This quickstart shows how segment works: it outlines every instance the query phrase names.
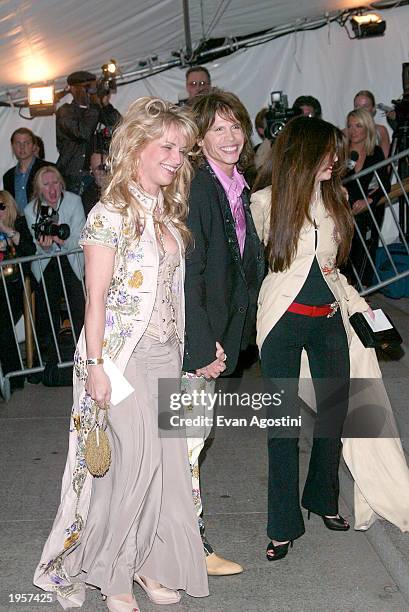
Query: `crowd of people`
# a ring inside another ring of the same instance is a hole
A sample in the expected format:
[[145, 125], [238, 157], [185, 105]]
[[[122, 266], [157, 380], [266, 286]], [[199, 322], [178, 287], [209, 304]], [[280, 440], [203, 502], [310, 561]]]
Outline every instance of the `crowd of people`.
[[[199, 464], [209, 428], [193, 438], [161, 436], [158, 423], [158, 380], [176, 379], [186, 394], [200, 389], [212, 394], [219, 377], [240, 376], [243, 353], [257, 340], [263, 378], [270, 385], [285, 385], [288, 408], [296, 406], [301, 369], [307, 367], [314, 385], [317, 416], [308, 474], [301, 503], [308, 512], [319, 515], [329, 530], [347, 531], [350, 525], [338, 512], [338, 471], [351, 377], [382, 379], [374, 350], [359, 344], [348, 320], [353, 313], [373, 311], [339, 270], [347, 262], [353, 240], [353, 215], [361, 213], [363, 197], [341, 183], [351, 151], [358, 153], [354, 173], [385, 158], [386, 134], [373, 122], [374, 102], [371, 92], [360, 91], [354, 99], [355, 109], [348, 114], [345, 133], [321, 118], [321, 105], [313, 96], [300, 96], [293, 105], [299, 110], [273, 141], [263, 140], [259, 173], [254, 183], [254, 154], [249, 113], [235, 94], [212, 88], [208, 69], [196, 65], [186, 72], [187, 105], [176, 105], [155, 97], [142, 97], [132, 103], [122, 119], [106, 97], [96, 100], [93, 74], [80, 71], [67, 78], [74, 100], [57, 110], [57, 145], [61, 154], [56, 167], [34, 155], [34, 135], [22, 127], [11, 138], [18, 164], [4, 176], [5, 191], [0, 192], [0, 230], [19, 254], [39, 253], [45, 257], [32, 263], [39, 312], [38, 337], [48, 359], [53, 359], [63, 276], [77, 344], [74, 359], [74, 400], [70, 424], [69, 449], [58, 512], [35, 573], [34, 584], [56, 594], [63, 608], [84, 604], [86, 584], [100, 590], [111, 612], [139, 611], [132, 588], [135, 581], [155, 604], [178, 603], [181, 589], [195, 598], [208, 595], [207, 575], [229, 575], [243, 572], [241, 564], [219, 556], [205, 535]], [[407, 531], [405, 517], [409, 511], [409, 471], [394, 427], [390, 438], [366, 440], [371, 466], [364, 466], [356, 449], [360, 439], [348, 440], [348, 462], [361, 498], [356, 496], [359, 528], [366, 530], [379, 515]], [[299, 498], [298, 427], [281, 435], [268, 434], [268, 561], [282, 559], [305, 530]], [[106, 428], [111, 447], [111, 463], [103, 476], [93, 477], [85, 460], [89, 432]], [[45, 213], [57, 227], [66, 224], [70, 231], [66, 237], [38, 232], [38, 219]], [[111, 405], [112, 392], [122, 374], [134, 389], [118, 405]], [[109, 150], [95, 147], [94, 138], [99, 122], [113, 129]], [[380, 187], [367, 174], [366, 195], [370, 206], [379, 202]], [[265, 110], [256, 117], [256, 130], [264, 137]], [[392, 480], [384, 466], [389, 460], [400, 477]], [[373, 227], [362, 212], [362, 228], [366, 236]], [[64, 255], [80, 244], [85, 256]], [[390, 421], [394, 418], [385, 392], [384, 407]], [[116, 374], [108, 376], [105, 362], [113, 362]], [[82, 287], [85, 263], [85, 303]], [[48, 308], [52, 317], [40, 319]], [[370, 278], [365, 265], [361, 277]], [[16, 318], [22, 305], [16, 300]]]

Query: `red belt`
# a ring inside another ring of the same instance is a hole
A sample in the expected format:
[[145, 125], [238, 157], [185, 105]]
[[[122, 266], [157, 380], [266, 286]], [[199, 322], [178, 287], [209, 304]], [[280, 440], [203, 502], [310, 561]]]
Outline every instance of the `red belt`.
[[336, 312], [338, 304], [335, 302], [336, 306], [332, 305], [312, 306], [302, 304], [294, 302], [286, 309], [290, 312], [307, 316], [312, 317], [330, 316]]

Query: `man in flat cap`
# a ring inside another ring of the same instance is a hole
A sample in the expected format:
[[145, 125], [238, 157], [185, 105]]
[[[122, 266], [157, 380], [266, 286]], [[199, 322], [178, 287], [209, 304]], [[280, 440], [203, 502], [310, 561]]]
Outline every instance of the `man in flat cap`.
[[74, 101], [62, 105], [56, 112], [56, 138], [59, 155], [57, 166], [65, 178], [67, 190], [81, 195], [84, 190], [92, 179], [89, 172], [94, 134], [99, 124], [112, 128], [119, 122], [121, 115], [110, 103], [110, 98], [109, 94], [99, 97], [96, 92], [96, 75], [86, 71], [78, 71], [68, 75], [67, 82]]

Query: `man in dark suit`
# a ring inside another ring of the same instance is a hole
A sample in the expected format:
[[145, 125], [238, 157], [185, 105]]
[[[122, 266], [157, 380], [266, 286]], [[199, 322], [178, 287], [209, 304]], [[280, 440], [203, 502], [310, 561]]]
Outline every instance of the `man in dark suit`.
[[[186, 341], [183, 367], [185, 374], [182, 381], [183, 390], [188, 393], [202, 388], [208, 393], [214, 393], [214, 381], [220, 374], [231, 375], [237, 370], [240, 353], [248, 347], [254, 335], [257, 297], [264, 273], [264, 257], [249, 208], [249, 190], [243, 174], [253, 160], [253, 151], [250, 139], [252, 125], [246, 109], [234, 94], [214, 89], [210, 94], [197, 96], [191, 105], [199, 131], [198, 143], [201, 149], [201, 160], [191, 185], [187, 226], [192, 231], [194, 248], [187, 254], [185, 290], [186, 308]], [[208, 430], [199, 438], [187, 438], [192, 471], [194, 499], [203, 538], [209, 575], [227, 575], [242, 572], [241, 566], [216, 555], [204, 536], [204, 525], [200, 515], [202, 508], [199, 481], [198, 461]]]
[[18, 163], [7, 171], [3, 176], [3, 188], [13, 196], [17, 203], [19, 215], [23, 214], [24, 209], [32, 198], [34, 178], [38, 170], [45, 165], [54, 165], [47, 161], [37, 158], [34, 153], [36, 141], [36, 137], [30, 129], [23, 127], [14, 131], [11, 137], [11, 146]]

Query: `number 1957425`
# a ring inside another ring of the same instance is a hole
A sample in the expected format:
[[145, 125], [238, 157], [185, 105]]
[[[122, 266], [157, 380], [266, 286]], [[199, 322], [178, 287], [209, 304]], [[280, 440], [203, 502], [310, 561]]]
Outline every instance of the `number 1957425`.
[[28, 603], [32, 602], [41, 603], [51, 603], [53, 600], [52, 593], [9, 593], [9, 603]]

